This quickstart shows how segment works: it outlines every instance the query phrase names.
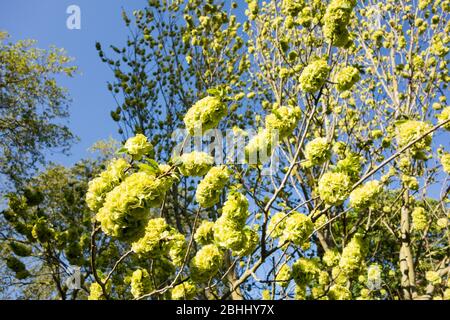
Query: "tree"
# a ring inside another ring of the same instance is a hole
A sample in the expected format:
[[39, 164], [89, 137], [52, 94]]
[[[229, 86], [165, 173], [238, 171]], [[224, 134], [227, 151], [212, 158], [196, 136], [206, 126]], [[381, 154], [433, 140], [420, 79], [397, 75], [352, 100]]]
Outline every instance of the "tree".
[[[391, 1], [372, 3], [347, 0], [317, 1], [273, 1], [262, 3], [250, 0], [240, 39], [246, 39], [244, 61], [251, 61], [248, 71], [239, 78], [244, 84], [236, 95], [220, 85], [206, 87], [184, 116], [184, 125], [191, 135], [206, 134], [201, 130], [217, 127], [226, 114], [241, 114], [232, 106], [236, 96], [243, 97], [252, 112], [258, 113], [248, 125], [255, 125], [258, 133], [245, 145], [247, 164], [231, 163], [213, 165], [211, 154], [185, 151], [180, 158], [162, 159], [159, 155], [169, 153], [162, 147], [153, 156], [151, 143], [141, 134], [127, 140], [122, 151], [134, 159], [113, 175], [111, 168], [92, 183], [87, 196], [98, 200], [89, 206], [96, 214], [95, 231], [128, 244], [128, 250], [107, 269], [113, 274], [119, 264], [136, 256], [147, 262], [133, 266], [130, 285], [134, 298], [211, 298], [386, 299], [440, 299], [449, 297], [448, 206], [448, 153], [433, 139], [435, 133], [446, 134], [450, 121], [446, 95], [448, 79], [448, 1], [410, 1], [401, 6]], [[193, 190], [195, 201], [190, 203], [185, 228], [177, 229], [165, 214], [173, 186], [178, 185], [183, 176], [203, 178]], [[99, 276], [91, 286], [91, 298], [110, 298], [116, 295], [112, 278]], [[265, 158], [252, 163], [251, 156], [265, 150], [279, 154], [280, 169], [267, 176], [261, 174]], [[205, 9], [200, 16], [185, 15], [186, 32], [193, 21], [208, 23], [215, 14]], [[161, 264], [173, 272], [161, 278]], [[208, 46], [196, 49], [208, 58]], [[439, 194], [430, 190], [432, 185], [442, 186]], [[187, 61], [203, 61], [186, 55]], [[157, 78], [164, 73], [164, 69], [158, 69]], [[207, 1], [204, 8], [215, 5]], [[141, 131], [153, 138], [152, 132]], [[159, 1], [150, 4], [158, 8]]]
[[68, 117], [68, 99], [66, 91], [56, 83], [56, 76], [63, 75], [72, 76], [76, 68], [68, 65], [70, 61], [62, 49], [53, 48], [46, 50], [35, 48], [35, 41], [25, 40], [14, 43], [6, 43], [7, 34], [3, 32], [0, 36], [0, 170], [5, 185], [11, 182], [20, 185], [26, 176], [44, 162], [44, 150], [60, 150], [67, 153], [69, 147], [75, 138], [67, 126], [63, 125], [61, 121]]

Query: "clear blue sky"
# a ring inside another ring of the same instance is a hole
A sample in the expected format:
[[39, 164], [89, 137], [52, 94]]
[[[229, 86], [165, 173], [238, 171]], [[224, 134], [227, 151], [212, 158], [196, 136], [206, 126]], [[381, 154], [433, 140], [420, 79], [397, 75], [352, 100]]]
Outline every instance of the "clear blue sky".
[[[106, 49], [109, 44], [124, 45], [127, 37], [127, 30], [121, 18], [121, 7], [125, 8], [128, 12], [145, 7], [146, 0], [0, 0], [0, 30], [5, 30], [11, 35], [10, 41], [29, 38], [39, 41], [36, 47], [47, 48], [52, 45], [66, 49], [69, 55], [75, 59], [74, 64], [79, 67], [79, 73], [73, 78], [64, 79], [59, 83], [67, 88], [73, 101], [70, 107], [70, 119], [69, 126], [81, 141], [72, 147], [72, 156], [49, 155], [49, 159], [65, 165], [69, 165], [88, 155], [87, 149], [96, 141], [111, 136], [120, 139], [117, 133], [117, 127], [110, 117], [109, 112], [115, 104], [113, 99], [106, 87], [106, 81], [112, 80], [113, 76], [107, 65], [101, 62], [95, 48], [95, 42], [100, 41]], [[81, 30], [69, 30], [66, 26], [66, 21], [69, 16], [66, 12], [69, 5], [78, 5], [81, 10]]]

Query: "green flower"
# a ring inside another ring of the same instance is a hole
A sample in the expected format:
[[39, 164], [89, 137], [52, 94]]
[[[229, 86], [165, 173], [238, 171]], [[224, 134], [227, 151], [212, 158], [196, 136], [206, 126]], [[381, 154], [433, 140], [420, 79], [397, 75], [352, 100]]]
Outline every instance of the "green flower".
[[144, 155], [148, 155], [153, 150], [153, 146], [148, 142], [147, 137], [142, 134], [137, 134], [136, 136], [128, 139], [124, 145], [124, 149], [126, 150], [128, 154], [132, 156], [133, 160], [141, 160]]
[[365, 256], [366, 249], [366, 245], [363, 238], [362, 234], [356, 234], [351, 240], [344, 248], [342, 252], [341, 258], [339, 262], [339, 267], [342, 272], [346, 275], [351, 275], [356, 271], [360, 269], [362, 263]]
[[150, 292], [152, 288], [152, 284], [150, 276], [147, 270], [143, 269], [138, 269], [133, 272], [133, 273], [131, 277], [131, 293], [135, 299], [145, 294]]
[[337, 91], [343, 91], [350, 90], [356, 82], [358, 82], [360, 78], [360, 73], [358, 69], [354, 67], [350, 66], [349, 66], [340, 70], [335, 79]]
[[[416, 139], [424, 135], [427, 131], [431, 129], [430, 125], [424, 122], [412, 120], [407, 120], [397, 125], [397, 141], [400, 148], [405, 146]], [[431, 144], [432, 140], [432, 134], [428, 134], [422, 139], [415, 143], [410, 149], [415, 157], [420, 156], [423, 150], [428, 150]]]
[[203, 176], [207, 173], [214, 163], [214, 158], [206, 153], [202, 152], [192, 151], [194, 152], [183, 154], [180, 158], [181, 164], [179, 168], [181, 173], [185, 176]]
[[154, 175], [143, 172], [138, 172], [129, 176], [119, 185], [107, 194], [104, 205], [99, 211], [96, 216], [101, 225], [103, 232], [110, 236], [116, 237], [123, 240], [133, 240], [143, 229], [148, 219], [149, 213], [149, 208], [159, 206], [168, 190], [173, 182], [171, 177], [158, 178]]
[[324, 85], [327, 78], [331, 69], [328, 65], [326, 60], [322, 59], [313, 62], [308, 65], [303, 71], [299, 79], [300, 83], [301, 89], [306, 92], [313, 93], [317, 91]]
[[223, 253], [216, 245], [210, 244], [201, 248], [194, 257], [191, 261], [190, 266], [191, 274], [191, 278], [196, 282], [203, 282], [208, 280], [214, 276], [219, 270], [223, 263]]
[[187, 129], [190, 135], [194, 136], [199, 134], [203, 134], [207, 130], [215, 128], [219, 123], [223, 117], [227, 115], [227, 109], [226, 104], [222, 102], [218, 97], [207, 96], [194, 104], [187, 112], [184, 118], [184, 122]]
[[197, 289], [195, 284], [191, 281], [186, 281], [174, 287], [171, 292], [171, 296], [173, 300], [190, 300], [194, 298], [197, 292]]
[[309, 217], [304, 214], [297, 212], [292, 212], [286, 219], [285, 225], [282, 236], [280, 239], [280, 243], [284, 243], [286, 241], [290, 241], [296, 245], [302, 246], [314, 230], [314, 225]]
[[305, 147], [305, 158], [308, 162], [309, 165], [319, 165], [328, 160], [331, 156], [330, 148], [330, 144], [328, 143], [326, 138], [319, 137], [309, 142]]
[[88, 206], [92, 211], [96, 212], [102, 207], [107, 193], [111, 191], [115, 187], [123, 180], [125, 176], [125, 172], [130, 166], [125, 159], [120, 158], [112, 160], [105, 171], [100, 174], [100, 176], [90, 181], [88, 185], [88, 190], [86, 196], [86, 202]]
[[347, 197], [351, 186], [351, 182], [349, 176], [343, 173], [337, 172], [326, 172], [320, 179], [318, 183], [318, 192], [320, 197], [326, 204], [331, 205], [338, 205], [343, 203]]
[[214, 240], [214, 231], [213, 233], [214, 222], [210, 221], [204, 220], [197, 229], [194, 235], [194, 238], [197, 243], [201, 245], [206, 245], [212, 243]]
[[196, 191], [196, 199], [200, 206], [207, 208], [211, 207], [218, 203], [223, 189], [229, 180], [229, 171], [226, 166], [218, 166], [210, 169], [206, 175], [203, 179], [199, 184]]
[[350, 206], [356, 209], [360, 209], [367, 208], [371, 204], [374, 199], [381, 191], [381, 186], [379, 181], [374, 180], [368, 182], [352, 191], [349, 198], [350, 200]]
[[290, 281], [292, 278], [292, 271], [290, 267], [285, 263], [284, 263], [277, 272], [275, 280], [279, 286], [280, 285], [282, 287], [286, 287], [288, 286]]
[[[444, 122], [450, 120], [450, 106], [446, 107], [442, 110], [442, 111], [437, 117], [440, 122]], [[450, 131], [450, 122], [449, 122], [442, 127]]]

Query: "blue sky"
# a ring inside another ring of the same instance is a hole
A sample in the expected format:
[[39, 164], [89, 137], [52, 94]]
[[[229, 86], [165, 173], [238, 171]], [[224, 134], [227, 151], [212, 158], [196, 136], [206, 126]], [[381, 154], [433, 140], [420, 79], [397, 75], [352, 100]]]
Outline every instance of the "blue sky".
[[[110, 117], [109, 112], [115, 105], [114, 101], [106, 86], [106, 82], [113, 79], [113, 75], [107, 65], [101, 62], [95, 48], [95, 42], [100, 41], [106, 50], [110, 44], [123, 45], [127, 37], [127, 30], [121, 18], [121, 7], [130, 12], [145, 6], [145, 0], [29, 0], [0, 0], [0, 30], [5, 30], [11, 35], [10, 41], [30, 38], [38, 41], [37, 47], [46, 48], [52, 45], [66, 49], [69, 56], [75, 59], [74, 64], [79, 67], [79, 73], [73, 78], [62, 79], [59, 83], [68, 89], [70, 95], [73, 100], [70, 107], [70, 120], [69, 125], [73, 132], [80, 138], [80, 142], [73, 146], [71, 156], [67, 157], [57, 154], [48, 156], [50, 160], [66, 165], [70, 165], [82, 158], [89, 156], [88, 148], [97, 140], [106, 139], [110, 136], [120, 139], [117, 133], [117, 127]], [[69, 5], [78, 5], [81, 10], [81, 30], [69, 30], [66, 26], [66, 21], [69, 16], [66, 12]]]

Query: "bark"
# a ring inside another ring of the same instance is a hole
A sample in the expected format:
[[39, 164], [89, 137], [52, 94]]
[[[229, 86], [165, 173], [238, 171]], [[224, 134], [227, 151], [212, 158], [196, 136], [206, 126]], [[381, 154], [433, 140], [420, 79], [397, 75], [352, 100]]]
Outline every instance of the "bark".
[[409, 192], [406, 190], [403, 197], [403, 205], [401, 209], [401, 247], [399, 255], [401, 276], [401, 283], [403, 294], [404, 299], [408, 300], [416, 298], [415, 273], [414, 267], [413, 256], [410, 241], [410, 220], [409, 197]]

